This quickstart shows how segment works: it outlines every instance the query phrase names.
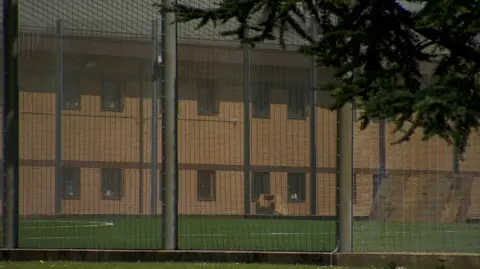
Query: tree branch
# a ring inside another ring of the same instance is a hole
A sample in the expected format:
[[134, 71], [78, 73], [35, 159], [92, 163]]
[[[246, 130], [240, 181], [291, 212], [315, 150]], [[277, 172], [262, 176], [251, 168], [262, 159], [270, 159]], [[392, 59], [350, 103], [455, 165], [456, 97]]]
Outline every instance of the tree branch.
[[480, 48], [474, 48], [465, 44], [458, 43], [457, 41], [453, 40], [450, 36], [446, 35], [440, 31], [433, 28], [420, 28], [415, 25], [415, 21], [411, 12], [404, 9], [398, 2], [394, 2], [394, 6], [399, 16], [404, 17], [406, 22], [410, 21], [408, 27], [415, 31], [419, 34], [433, 41], [435, 41], [441, 46], [447, 49], [451, 52], [468, 60], [472, 60], [476, 62], [480, 62]]

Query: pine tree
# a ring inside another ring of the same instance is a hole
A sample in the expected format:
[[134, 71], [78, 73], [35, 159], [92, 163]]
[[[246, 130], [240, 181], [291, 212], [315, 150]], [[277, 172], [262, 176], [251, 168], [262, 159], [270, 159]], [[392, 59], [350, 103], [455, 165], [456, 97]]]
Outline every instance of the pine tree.
[[[480, 56], [480, 0], [428, 0], [422, 1], [366, 0], [220, 0], [216, 7], [207, 9], [179, 4], [167, 8], [157, 5], [164, 12], [176, 12], [178, 23], [197, 21], [199, 29], [209, 23], [220, 25], [236, 19], [236, 28], [221, 32], [223, 36], [234, 36], [241, 42], [253, 46], [266, 40], [277, 40], [281, 46], [285, 46], [285, 32], [293, 31], [306, 42], [299, 48], [299, 52], [317, 58], [317, 65], [336, 69], [335, 80], [324, 87], [332, 94], [335, 103], [329, 109], [337, 109], [349, 102], [354, 102], [361, 113], [358, 119], [361, 123], [362, 128], [366, 128], [371, 121], [385, 119], [396, 126], [395, 132], [401, 132], [402, 136], [396, 143], [409, 140], [416, 131], [421, 132], [423, 141], [438, 136], [451, 143], [463, 154], [470, 136], [480, 125], [480, 95], [478, 83]], [[423, 61], [434, 65], [433, 82], [425, 85], [422, 81], [419, 65]], [[313, 21], [320, 34], [314, 37], [308, 29], [308, 20]]]

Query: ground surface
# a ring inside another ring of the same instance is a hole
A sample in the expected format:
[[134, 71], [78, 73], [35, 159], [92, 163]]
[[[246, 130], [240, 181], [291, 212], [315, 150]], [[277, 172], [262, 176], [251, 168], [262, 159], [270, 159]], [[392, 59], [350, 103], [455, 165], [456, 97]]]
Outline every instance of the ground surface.
[[[17, 262], [13, 263], [0, 263], [0, 268], [13, 269], [49, 269], [54, 268], [77, 269], [203, 269], [201, 268], [210, 269], [285, 269], [318, 269], [318, 266], [294, 265], [279, 265], [257, 264], [245, 264], [223, 263], [214, 264], [208, 263], [42, 263], [38, 262], [32, 263], [24, 263]], [[329, 267], [329, 269], [336, 269], [336, 267]], [[344, 267], [341, 269], [349, 269]]]
[[[332, 251], [336, 244], [336, 234], [335, 221], [317, 220], [253, 219], [218, 217], [179, 217], [179, 249], [244, 250], [287, 250], [310, 251]], [[20, 219], [20, 248], [90, 248], [113, 249], [162, 249], [162, 218], [138, 217], [63, 217], [54, 219]], [[447, 224], [417, 223], [382, 223], [370, 221], [355, 221], [354, 226], [354, 251], [417, 251], [480, 252], [480, 224], [452, 223]]]

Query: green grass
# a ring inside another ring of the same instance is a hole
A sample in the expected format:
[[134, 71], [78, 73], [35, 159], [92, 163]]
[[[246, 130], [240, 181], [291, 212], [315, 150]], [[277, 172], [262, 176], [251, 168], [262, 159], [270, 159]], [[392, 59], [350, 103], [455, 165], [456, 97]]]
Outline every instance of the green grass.
[[[45, 269], [57, 268], [74, 269], [203, 269], [201, 268], [210, 269], [286, 269], [318, 269], [318, 266], [298, 265], [286, 265], [254, 264], [219, 263], [60, 263], [20, 262], [13, 262], [11, 263], [0, 263], [0, 268], [17, 269]], [[335, 269], [338, 267], [328, 267], [331, 269]], [[342, 267], [342, 269], [347, 269], [349, 268]]]
[[[221, 217], [179, 217], [179, 249], [242, 250], [329, 251], [334, 250], [336, 243], [335, 222], [323, 220], [249, 219]], [[63, 217], [55, 219], [29, 219], [20, 221], [20, 247], [27, 248], [90, 248], [113, 249], [161, 249], [163, 236], [161, 218], [133, 217]], [[402, 223], [383, 223], [371, 221], [355, 221], [354, 226], [354, 251], [423, 251], [480, 252], [480, 224], [462, 224]]]

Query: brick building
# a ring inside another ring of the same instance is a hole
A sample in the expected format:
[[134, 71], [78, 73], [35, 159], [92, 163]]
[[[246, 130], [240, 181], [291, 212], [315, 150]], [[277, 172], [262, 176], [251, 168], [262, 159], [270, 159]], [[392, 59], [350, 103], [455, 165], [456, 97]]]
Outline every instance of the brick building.
[[[108, 6], [101, 1], [31, 1], [22, 1], [21, 15], [23, 24], [20, 38], [21, 178], [21, 215], [81, 214], [149, 214], [151, 202], [151, 156], [152, 125], [151, 70], [152, 63], [151, 19], [159, 17], [148, 4], [138, 4], [136, 17], [125, 19], [133, 5]], [[274, 194], [283, 214], [335, 216], [336, 119], [335, 113], [319, 107], [313, 112], [308, 108], [309, 80], [309, 60], [293, 51], [281, 51], [274, 45], [264, 45], [254, 50], [251, 56], [252, 90], [251, 113], [251, 175], [250, 212], [255, 215], [257, 199], [260, 194]], [[243, 166], [243, 54], [237, 43], [215, 40], [212, 29], [196, 32], [179, 25], [178, 61], [179, 112], [178, 117], [179, 197], [179, 214], [244, 215]], [[386, 166], [390, 174], [430, 174], [444, 175], [452, 170], [452, 149], [442, 141], [435, 139], [423, 143], [418, 138], [406, 144], [390, 145], [395, 138], [388, 125], [387, 137]], [[373, 203], [373, 183], [378, 171], [379, 155], [378, 125], [374, 124], [365, 131], [355, 130], [355, 161], [354, 212], [355, 216], [369, 216]], [[61, 112], [62, 181], [55, 181], [56, 149], [56, 110], [58, 39], [54, 28], [57, 17], [61, 19], [64, 26], [63, 51], [63, 102]], [[316, 113], [317, 143], [316, 211], [311, 213], [311, 185], [309, 173], [309, 116]], [[480, 148], [475, 135], [461, 168], [462, 173], [474, 175], [480, 171], [478, 157]], [[469, 215], [480, 215], [480, 185], [474, 181], [472, 188], [472, 204]], [[331, 72], [324, 69], [319, 72], [320, 84], [331, 76]], [[162, 194], [158, 189], [157, 213], [161, 213]], [[79, 2], [85, 3], [84, 14], [80, 14]], [[161, 136], [157, 150], [161, 161]], [[161, 115], [157, 132], [161, 133]], [[429, 74], [428, 67], [423, 67], [423, 73]], [[114, 24], [121, 21], [121, 27]]]

